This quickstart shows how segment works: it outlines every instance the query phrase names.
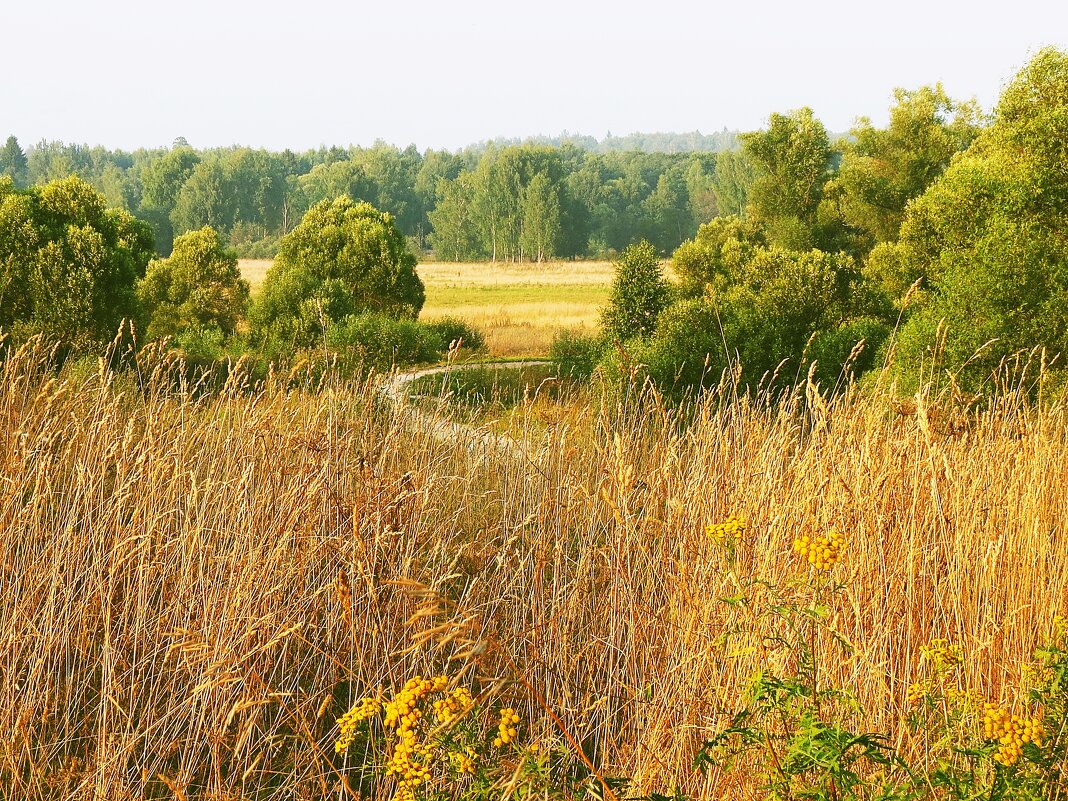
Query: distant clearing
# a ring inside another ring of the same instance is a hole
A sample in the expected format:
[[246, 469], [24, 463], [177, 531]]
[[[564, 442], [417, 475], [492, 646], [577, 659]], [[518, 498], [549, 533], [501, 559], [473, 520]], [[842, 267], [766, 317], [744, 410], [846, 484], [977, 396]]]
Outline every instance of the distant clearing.
[[[582, 262], [548, 262], [540, 265], [529, 263], [420, 263], [418, 272], [426, 287], [426, 301], [420, 318], [430, 320], [450, 316], [462, 318], [484, 331], [490, 352], [496, 356], [544, 355], [555, 332], [566, 327], [595, 331], [599, 324], [599, 311], [608, 298], [613, 271], [611, 262]], [[251, 286], [253, 296], [258, 294], [267, 270], [272, 262], [268, 260], [241, 260], [238, 267]]]

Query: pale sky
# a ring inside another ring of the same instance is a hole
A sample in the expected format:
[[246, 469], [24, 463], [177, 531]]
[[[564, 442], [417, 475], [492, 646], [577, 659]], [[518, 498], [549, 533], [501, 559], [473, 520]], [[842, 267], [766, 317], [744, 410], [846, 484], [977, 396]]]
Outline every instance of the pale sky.
[[0, 139], [13, 132], [25, 146], [49, 138], [126, 149], [165, 145], [184, 135], [195, 148], [237, 144], [277, 149], [386, 142], [453, 149], [488, 138], [571, 132], [597, 136], [635, 132], [755, 129], [772, 113], [810, 105], [830, 131], [845, 131], [861, 114], [884, 121], [894, 86], [913, 88], [941, 80], [952, 97], [976, 97], [989, 110], [1003, 85], [1043, 44], [1068, 49], [1068, 2], [949, 0], [686, 2], [585, 2], [581, 0], [456, 0], [449, 2], [218, 0], [3, 0], [0, 28]]

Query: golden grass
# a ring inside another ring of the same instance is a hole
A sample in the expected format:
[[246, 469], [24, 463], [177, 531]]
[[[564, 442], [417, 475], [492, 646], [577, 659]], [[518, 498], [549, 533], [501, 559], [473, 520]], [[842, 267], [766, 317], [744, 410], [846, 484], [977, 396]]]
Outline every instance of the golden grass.
[[243, 278], [249, 283], [252, 297], [255, 297], [259, 292], [262, 286], [266, 273], [273, 263], [273, 260], [267, 259], [238, 259], [238, 268]]
[[431, 320], [447, 316], [460, 317], [484, 332], [490, 354], [499, 357], [537, 356], [547, 354], [553, 337], [561, 329], [576, 329], [594, 333], [599, 327], [600, 310], [608, 300], [613, 268], [610, 262], [550, 262], [539, 265], [528, 263], [420, 263], [418, 271], [426, 286], [426, 300], [420, 319]]
[[[836, 621], [854, 647], [853, 655], [823, 654], [823, 675], [853, 689], [867, 712], [863, 725], [911, 747], [903, 720], [921, 644], [943, 635], [965, 646], [967, 680], [994, 699], [1017, 683], [1022, 662], [1068, 599], [1068, 543], [1064, 502], [1068, 481], [1068, 421], [1059, 409], [1033, 413], [1006, 404], [973, 416], [957, 436], [942, 436], [928, 424], [923, 403], [912, 417], [895, 416], [882, 393], [827, 403], [805, 392], [769, 409], [725, 395], [706, 399], [685, 426], [656, 405], [578, 405], [526, 433], [530, 460], [475, 454], [407, 428], [402, 415], [375, 409], [371, 384], [341, 384], [313, 393], [295, 377], [249, 392], [235, 377], [223, 392], [199, 398], [173, 389], [178, 376], [149, 352], [139, 357], [138, 379], [95, 369], [53, 376], [47, 355], [29, 348], [6, 357], [0, 391], [0, 796], [14, 799], [347, 798], [331, 748], [334, 718], [366, 689], [443, 669], [489, 677], [508, 674], [506, 654], [602, 770], [634, 776], [645, 789], [681, 788], [696, 798], [753, 797], [731, 777], [693, 774], [694, 749], [733, 708], [754, 664], [745, 652], [726, 659], [716, 642], [735, 612], [717, 600], [737, 586], [703, 532], [707, 524], [739, 512], [751, 521], [738, 563], [741, 575], [783, 582], [800, 570], [788, 547], [795, 535], [837, 526], [851, 541], [838, 574], [848, 587]], [[537, 736], [552, 736], [554, 724], [528, 693], [517, 689], [511, 700]], [[468, 637], [495, 645], [472, 657], [458, 641], [435, 642], [432, 626], [461, 620]], [[449, 615], [411, 619], [430, 592], [440, 595]]]
[[[610, 262], [547, 262], [541, 263], [423, 263], [416, 268], [426, 287], [426, 300], [420, 316], [423, 321], [458, 316], [485, 332], [489, 354], [499, 357], [532, 356], [546, 355], [555, 332], [565, 328], [594, 332], [598, 329], [600, 310], [608, 300], [613, 268]], [[239, 260], [239, 267], [243, 276], [250, 284], [253, 296], [257, 295], [271, 260]]]

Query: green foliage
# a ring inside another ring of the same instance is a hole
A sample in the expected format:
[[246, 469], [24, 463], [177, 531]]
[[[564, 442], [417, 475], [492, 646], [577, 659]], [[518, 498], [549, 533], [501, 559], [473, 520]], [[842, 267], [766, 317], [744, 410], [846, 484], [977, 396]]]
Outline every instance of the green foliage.
[[725, 340], [751, 378], [757, 378], [785, 367], [796, 376], [811, 339], [820, 332], [837, 327], [865, 309], [858, 306], [864, 296], [857, 288], [859, 273], [853, 260], [844, 254], [831, 254], [816, 250], [802, 252], [760, 248], [726, 286], [711, 293], [711, 301], [720, 309]]
[[225, 248], [218, 233], [209, 227], [181, 235], [175, 240], [173, 250], [169, 258], [151, 261], [144, 277], [137, 283], [137, 293], [148, 320], [147, 337], [151, 339], [180, 335], [190, 329], [216, 329], [225, 335], [233, 334], [240, 319], [244, 318], [249, 298], [249, 285], [241, 278], [235, 255]]
[[122, 210], [107, 209], [104, 199], [88, 184], [74, 176], [24, 191], [15, 191], [10, 181], [0, 180], [0, 327], [23, 334], [42, 333], [77, 349], [97, 349], [115, 336], [123, 319], [137, 317], [138, 307], [134, 284], [143, 274], [152, 253], [152, 230]]
[[[975, 390], [996, 373], [1005, 358], [1021, 350], [1042, 347], [1050, 354], [1068, 352], [1068, 318], [1063, 314], [1068, 295], [1068, 244], [1063, 235], [1068, 197], [1068, 177], [1064, 170], [1068, 155], [1068, 54], [1049, 48], [1040, 52], [1004, 91], [993, 122], [923, 195], [909, 204], [899, 242], [873, 255], [871, 273], [889, 295], [917, 281], [925, 291], [913, 299], [914, 314], [904, 327], [898, 347], [898, 365], [903, 375], [911, 375], [927, 355], [954, 372], [962, 385]], [[942, 345], [935, 340], [940, 328], [946, 334]]]
[[845, 142], [842, 163], [836, 177], [826, 186], [826, 195], [846, 224], [865, 233], [871, 243], [893, 241], [897, 239], [908, 201], [918, 196], [945, 171], [954, 155], [968, 147], [979, 131], [979, 112], [976, 103], [959, 103], [951, 100], [940, 84], [911, 91], [896, 88], [888, 128], [876, 129], [868, 118], [861, 118], [852, 132], [852, 141]]
[[523, 191], [522, 214], [522, 228], [520, 238], [520, 253], [539, 263], [545, 259], [554, 257], [557, 251], [557, 244], [560, 234], [560, 204], [557, 191], [545, 173], [539, 172], [532, 178]]
[[744, 217], [748, 206], [750, 191], [755, 178], [755, 167], [743, 152], [728, 151], [718, 154], [715, 166], [715, 178], [712, 186], [719, 214]]
[[[632, 355], [662, 389], [674, 391], [701, 386], [718, 379], [722, 369], [737, 361], [751, 380], [763, 380], [770, 374], [782, 380], [796, 376], [810, 356], [820, 359], [822, 379], [838, 375], [860, 338], [882, 341], [886, 328], [873, 316], [880, 308], [874, 297], [861, 286], [860, 273], [850, 256], [814, 250], [801, 252], [760, 245], [759, 232], [736, 218], [719, 218], [702, 227], [697, 238], [679, 248], [673, 260], [685, 300], [668, 308], [659, 318], [648, 342], [633, 349]], [[869, 340], [864, 361], [854, 360], [854, 368], [871, 366], [875, 348]], [[808, 349], [817, 341], [820, 345], [819, 357]]]
[[12, 135], [8, 137], [3, 147], [0, 151], [0, 176], [6, 176], [11, 179], [16, 186], [24, 185], [27, 178], [28, 160], [16, 137]]
[[615, 264], [615, 271], [609, 303], [602, 313], [602, 325], [608, 340], [625, 341], [635, 337], [647, 337], [653, 332], [658, 317], [671, 300], [671, 289], [663, 274], [659, 256], [653, 246], [646, 240], [625, 249]]
[[806, 107], [788, 115], [771, 114], [767, 130], [749, 133], [742, 136], [744, 154], [757, 172], [749, 191], [748, 216], [764, 227], [771, 242], [787, 250], [807, 250], [815, 247], [834, 249], [831, 232], [822, 230], [817, 218], [824, 187], [831, 175], [833, 154], [825, 127], [814, 117], [812, 110]]
[[282, 240], [278, 257], [266, 276], [261, 295], [252, 309], [251, 320], [260, 340], [273, 340], [278, 346], [309, 347], [320, 344], [326, 329], [350, 316], [369, 311], [396, 318], [415, 318], [424, 301], [423, 285], [415, 271], [416, 261], [390, 215], [343, 196], [333, 201], [324, 201], [311, 208], [298, 226]]
[[461, 261], [465, 259], [484, 257], [473, 205], [474, 183], [472, 174], [464, 173], [451, 180], [441, 179], [437, 189], [437, 204], [428, 216], [434, 232], [430, 235], [430, 244], [438, 258], [447, 261]]
[[819, 331], [812, 341], [808, 355], [816, 367], [813, 377], [825, 388], [832, 388], [852, 374], [861, 375], [878, 366], [879, 351], [891, 335], [891, 326], [881, 319], [870, 317], [860, 317], [830, 328]]
[[447, 317], [428, 322], [422, 323], [425, 328], [439, 338], [447, 350], [457, 346], [470, 351], [479, 351], [485, 348], [485, 338], [481, 332], [462, 320], [454, 317]]
[[555, 335], [550, 346], [549, 356], [560, 375], [579, 380], [590, 378], [601, 360], [607, 344], [602, 337], [564, 330]]
[[762, 232], [758, 227], [735, 216], [720, 216], [701, 226], [695, 238], [681, 244], [672, 256], [672, 267], [679, 281], [681, 295], [688, 297], [702, 296], [707, 287], [721, 289], [731, 282], [744, 268], [752, 258], [756, 249], [765, 244]]
[[397, 319], [373, 311], [345, 317], [326, 331], [325, 344], [329, 351], [338, 355], [340, 363], [347, 371], [371, 367], [383, 370], [396, 366], [434, 362], [440, 359], [448, 345], [438, 330], [410, 319]]
[[603, 363], [606, 376], [616, 382], [648, 378], [664, 393], [681, 395], [718, 382], [727, 364], [727, 355], [721, 327], [722, 322], [718, 310], [704, 298], [680, 300], [667, 307], [658, 318], [654, 334], [645, 341], [633, 340], [614, 350], [609, 350]]

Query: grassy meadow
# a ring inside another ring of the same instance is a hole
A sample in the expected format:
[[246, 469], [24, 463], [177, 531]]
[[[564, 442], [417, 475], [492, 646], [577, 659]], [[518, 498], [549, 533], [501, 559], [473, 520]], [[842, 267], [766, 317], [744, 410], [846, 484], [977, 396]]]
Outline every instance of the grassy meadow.
[[[431, 263], [420, 263], [417, 270], [426, 287], [426, 300], [420, 316], [422, 320], [430, 321], [444, 317], [460, 317], [484, 332], [489, 353], [498, 357], [536, 356], [546, 354], [555, 332], [563, 328], [593, 331], [599, 327], [599, 311], [607, 302], [613, 271], [611, 262], [493, 263]], [[240, 260], [239, 265], [255, 296], [271, 263], [263, 260]]]
[[[528, 735], [548, 744], [577, 744], [598, 772], [630, 776], [643, 791], [679, 789], [697, 800], [754, 798], [754, 779], [744, 771], [696, 773], [694, 753], [736, 710], [759, 663], [757, 648], [724, 649], [721, 638], [744, 611], [720, 600], [751, 579], [787, 586], [806, 570], [790, 549], [796, 536], [837, 528], [849, 543], [834, 576], [843, 583], [839, 602], [828, 612], [850, 649], [821, 648], [815, 654], [822, 677], [855, 692], [854, 723], [886, 734], [903, 753], [921, 757], [928, 745], [905, 724], [924, 644], [943, 636], [963, 646], [962, 681], [988, 699], [1011, 703], [1026, 660], [1068, 602], [1068, 542], [1064, 502], [1068, 472], [1068, 421], [1062, 408], [1029, 409], [1005, 400], [944, 428], [923, 402], [901, 415], [885, 387], [827, 402], [807, 386], [767, 406], [735, 396], [727, 385], [686, 411], [671, 411], [650, 398], [572, 396], [564, 412], [515, 433], [524, 457], [436, 439], [376, 397], [374, 386], [277, 375], [253, 389], [235, 372], [222, 392], [199, 396], [181, 388], [173, 362], [148, 347], [131, 372], [112, 373], [104, 363], [80, 363], [56, 375], [48, 352], [31, 346], [9, 354], [0, 369], [0, 571], [0, 797], [14, 799], [323, 799], [390, 796], [389, 785], [355, 786], [355, 766], [334, 752], [335, 720], [356, 699], [419, 674], [443, 673], [478, 689], [500, 680]], [[733, 562], [710, 540], [705, 527], [734, 513], [749, 520]]]

